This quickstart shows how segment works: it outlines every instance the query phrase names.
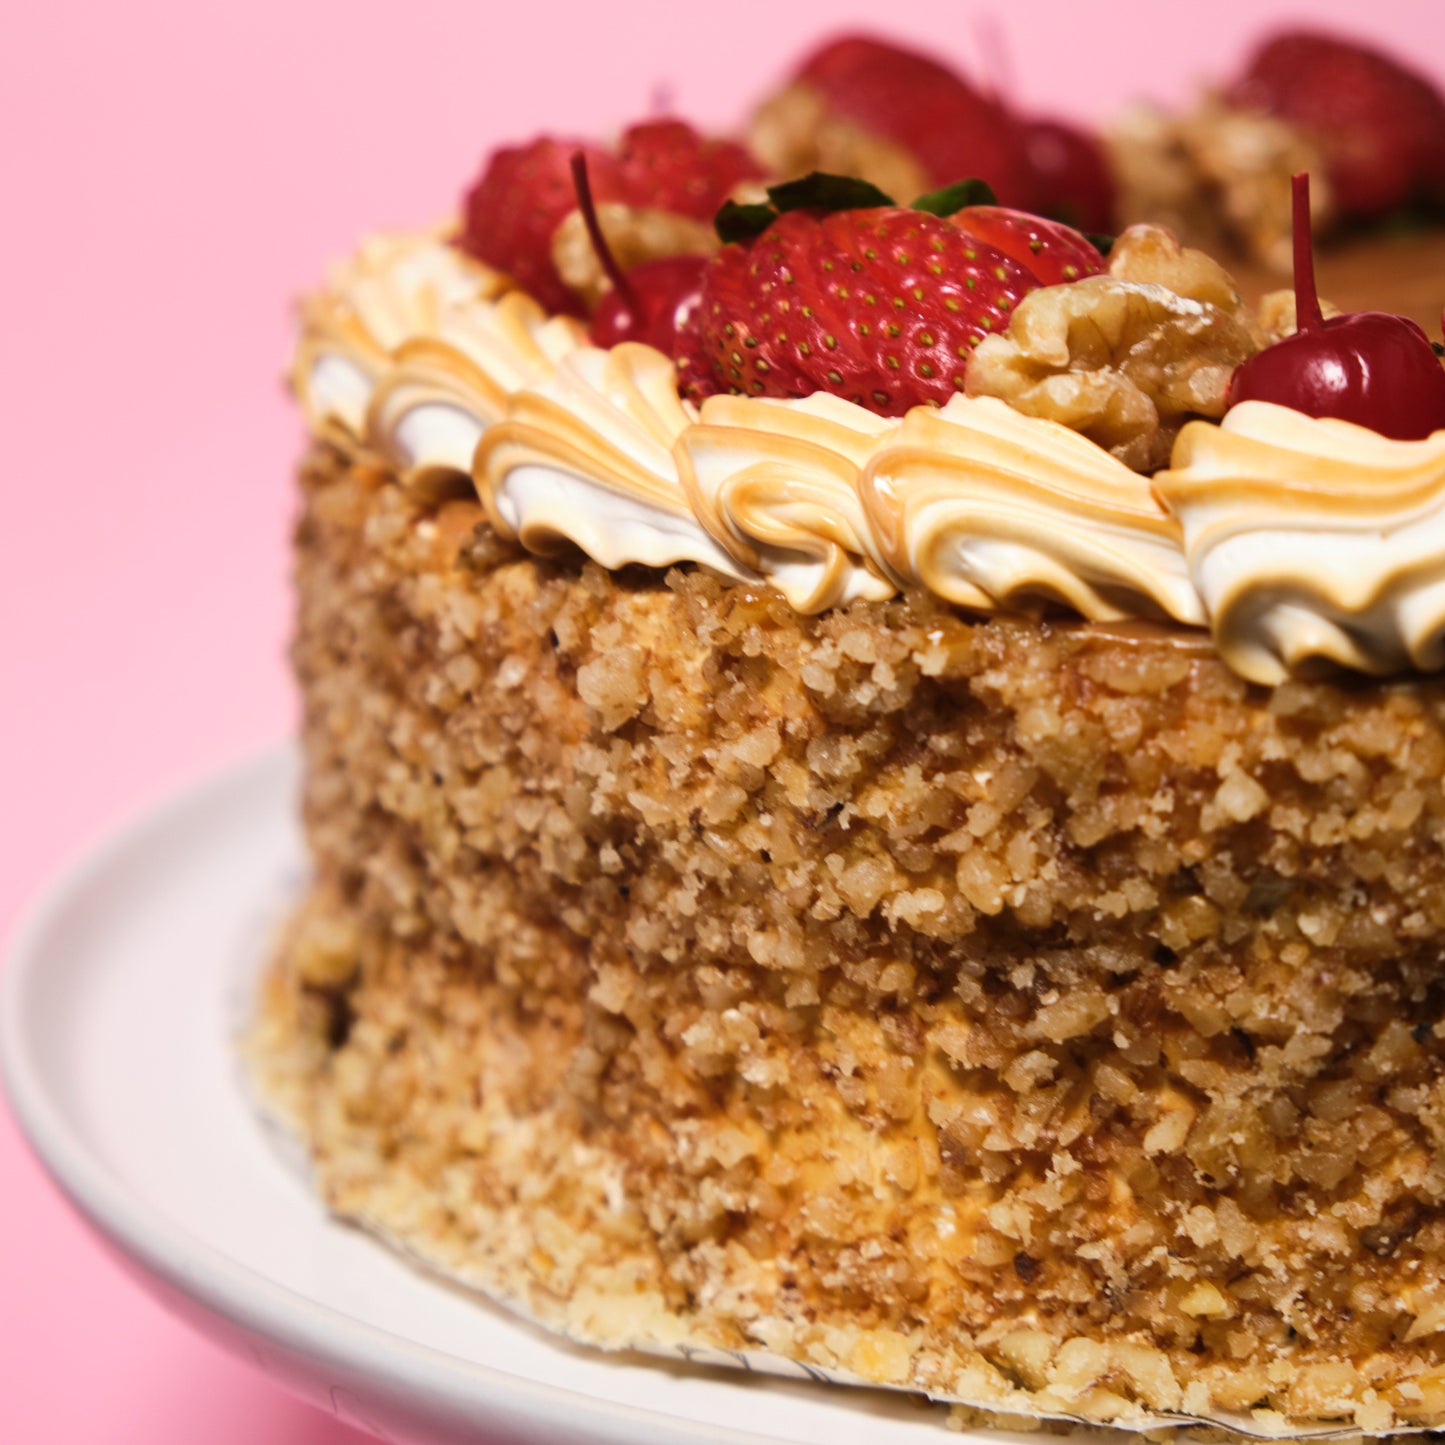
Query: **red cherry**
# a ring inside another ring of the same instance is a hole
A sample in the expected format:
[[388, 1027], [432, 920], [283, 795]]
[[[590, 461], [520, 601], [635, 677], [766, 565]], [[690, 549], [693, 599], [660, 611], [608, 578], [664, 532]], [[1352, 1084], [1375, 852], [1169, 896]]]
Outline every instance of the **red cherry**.
[[624, 273], [616, 259], [601, 228], [591, 188], [586, 154], [580, 149], [571, 156], [571, 171], [578, 204], [591, 244], [613, 288], [598, 303], [589, 331], [594, 344], [607, 348], [627, 339], [647, 343], [669, 356], [674, 356], [678, 331], [691, 314], [700, 297], [701, 277], [707, 258], [696, 256], [664, 257], [645, 262]]
[[673, 256], [646, 261], [624, 273], [625, 287], [614, 283], [614, 289], [601, 298], [591, 321], [590, 334], [594, 345], [608, 348], [624, 340], [641, 341], [670, 356], [674, 355], [678, 334], [700, 301], [702, 275], [708, 259], [700, 256]]
[[1270, 401], [1313, 416], [1337, 418], [1371, 428], [1382, 435], [1401, 440], [1419, 440], [1445, 427], [1445, 372], [1423, 330], [1409, 318], [1382, 312], [1361, 312], [1323, 319], [1315, 287], [1307, 173], [1293, 177], [1294, 269], [1298, 330], [1239, 366], [1232, 377], [1228, 398], [1230, 406], [1248, 400]]

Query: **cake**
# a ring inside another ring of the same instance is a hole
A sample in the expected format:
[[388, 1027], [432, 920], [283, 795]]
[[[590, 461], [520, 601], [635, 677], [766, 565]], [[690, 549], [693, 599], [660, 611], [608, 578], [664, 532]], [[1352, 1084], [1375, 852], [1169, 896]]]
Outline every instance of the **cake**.
[[[572, 148], [552, 141], [502, 154], [473, 191], [461, 230], [371, 239], [304, 306], [294, 385], [309, 424], [296, 543], [305, 823], [314, 874], [267, 976], [248, 1052], [267, 1097], [308, 1143], [327, 1204], [545, 1325], [592, 1344], [768, 1361], [1005, 1413], [1138, 1426], [1201, 1419], [1260, 1433], [1445, 1427], [1445, 767], [1445, 422], [1403, 439], [1266, 395], [1323, 321], [1299, 298], [1245, 299], [1224, 266], [1148, 224], [1125, 231], [1106, 258], [1067, 229], [960, 194], [917, 212], [868, 190], [763, 188], [767, 166], [671, 122], [633, 128], [616, 150], [580, 147], [573, 194], [557, 188]], [[859, 323], [843, 337], [832, 256], [906, 269], [921, 248], [917, 307], [898, 304], [909, 379], [863, 376]], [[960, 297], [965, 327], [957, 390], [932, 364]], [[813, 328], [771, 337], [795, 271]], [[509, 234], [510, 275], [480, 256], [493, 227]], [[726, 194], [723, 249], [702, 223]]]

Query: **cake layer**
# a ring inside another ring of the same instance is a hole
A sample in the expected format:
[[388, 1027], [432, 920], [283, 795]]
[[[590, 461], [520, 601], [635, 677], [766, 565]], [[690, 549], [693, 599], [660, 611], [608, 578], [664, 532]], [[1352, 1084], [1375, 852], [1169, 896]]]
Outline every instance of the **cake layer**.
[[265, 1067], [310, 1141], [326, 1196], [452, 1270], [586, 1340], [758, 1346], [869, 1379], [996, 1403], [1126, 1422], [1140, 1411], [1271, 1409], [1274, 1423], [1445, 1424], [1445, 1288], [1439, 1278], [1445, 1190], [1445, 684], [1245, 684], [1198, 633], [1017, 618], [969, 619], [923, 593], [801, 617], [770, 591], [682, 569], [663, 574], [528, 556], [496, 537], [475, 502], [423, 503], [371, 463], [318, 444], [304, 465], [296, 660], [305, 698], [306, 820], [316, 879], [271, 979], [257, 1043]]

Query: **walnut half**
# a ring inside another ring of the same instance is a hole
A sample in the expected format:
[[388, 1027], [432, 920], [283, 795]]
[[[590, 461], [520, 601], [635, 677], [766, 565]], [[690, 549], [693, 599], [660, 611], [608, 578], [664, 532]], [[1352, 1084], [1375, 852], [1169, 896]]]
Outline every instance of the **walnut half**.
[[1158, 226], [1137, 226], [1122, 234], [1111, 253], [1110, 274], [1032, 292], [1020, 303], [1007, 333], [986, 338], [977, 348], [966, 374], [967, 394], [999, 397], [1026, 414], [1056, 421], [1092, 439], [1134, 470], [1148, 473], [1167, 465], [1175, 436], [1188, 418], [1222, 416], [1233, 369], [1263, 346], [1266, 336], [1226, 270], [1202, 252], [1182, 248], [1170, 232]]

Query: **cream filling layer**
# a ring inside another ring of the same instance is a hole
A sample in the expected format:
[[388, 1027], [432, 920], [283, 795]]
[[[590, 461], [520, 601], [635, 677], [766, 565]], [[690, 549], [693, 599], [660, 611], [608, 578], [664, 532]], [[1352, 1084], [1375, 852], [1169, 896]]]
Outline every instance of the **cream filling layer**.
[[1221, 425], [1191, 422], [1153, 485], [1081, 435], [988, 398], [955, 397], [946, 407], [888, 420], [827, 394], [800, 400], [716, 396], [699, 410], [678, 399], [673, 362], [642, 344], [596, 350], [573, 320], [549, 316], [502, 278], [434, 236], [373, 239], [305, 305], [293, 383], [313, 431], [378, 454], [412, 487], [473, 487], [496, 528], [542, 554], [573, 544], [606, 568], [694, 562], [732, 580], [770, 585], [804, 613], [920, 587], [976, 612], [1060, 605], [1094, 621], [1143, 616], [1210, 628], [1226, 661], [1249, 679], [1269, 683], [1323, 660], [1366, 672], [1445, 667], [1445, 433], [1411, 445], [1255, 402], [1233, 409]]

